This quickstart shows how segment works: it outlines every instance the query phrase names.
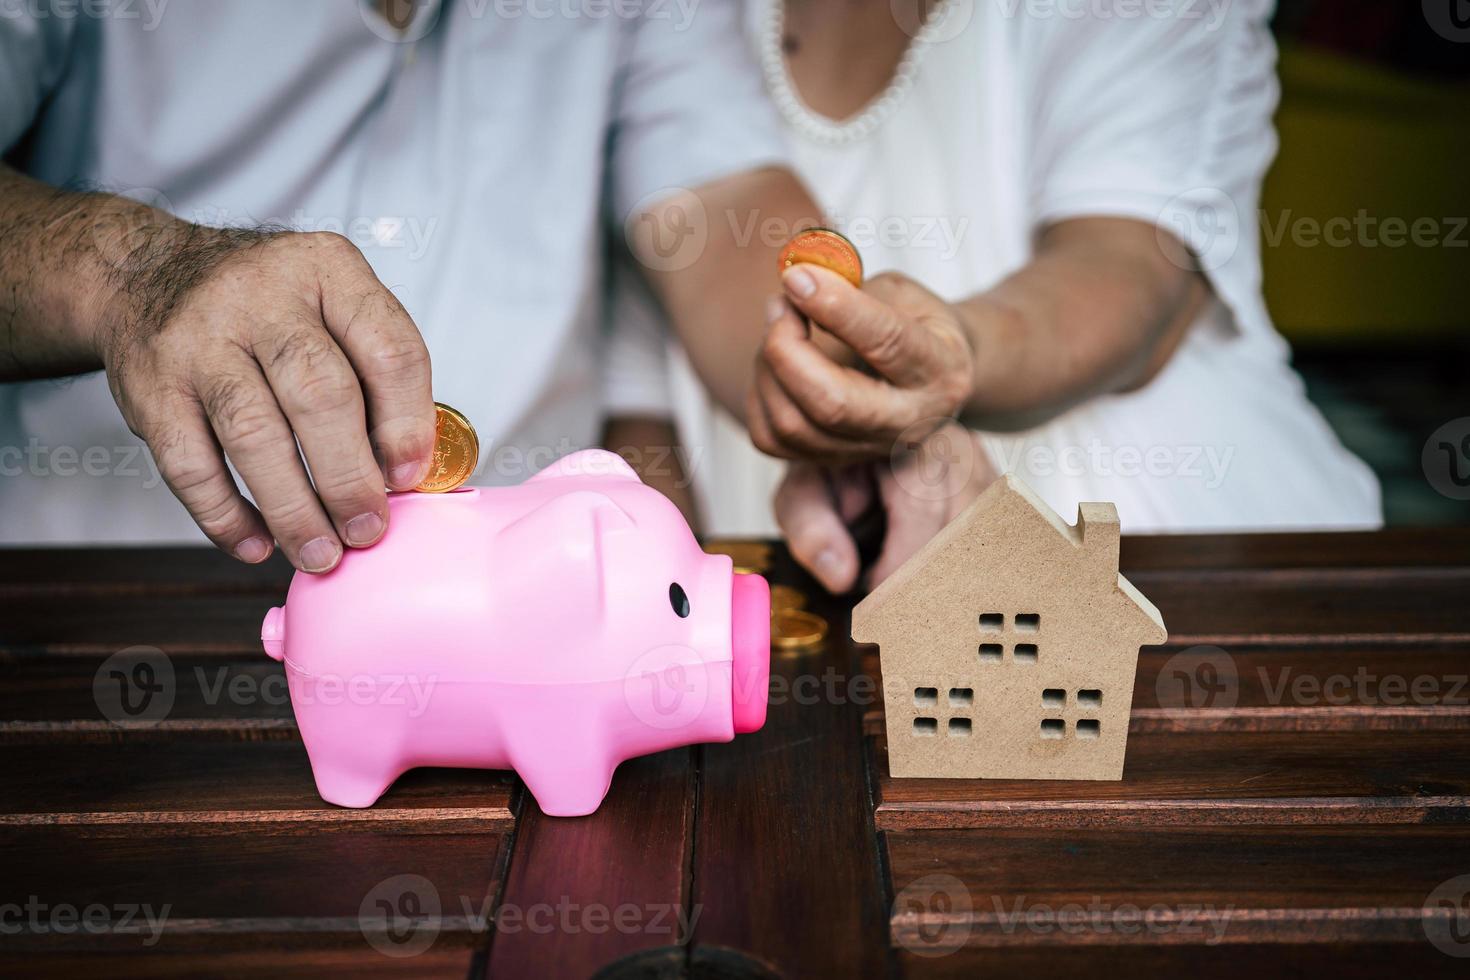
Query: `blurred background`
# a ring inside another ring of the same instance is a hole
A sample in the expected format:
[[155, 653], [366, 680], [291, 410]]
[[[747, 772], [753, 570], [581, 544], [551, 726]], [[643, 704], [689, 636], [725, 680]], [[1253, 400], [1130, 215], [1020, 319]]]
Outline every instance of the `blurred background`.
[[1310, 393], [1348, 447], [1366, 460], [1381, 477], [1388, 524], [1470, 524], [1470, 298], [1470, 1], [1446, 0], [1280, 0], [1274, 24], [1281, 50], [1280, 152], [1265, 185], [1261, 216], [1266, 299], [1277, 325], [1291, 342]]

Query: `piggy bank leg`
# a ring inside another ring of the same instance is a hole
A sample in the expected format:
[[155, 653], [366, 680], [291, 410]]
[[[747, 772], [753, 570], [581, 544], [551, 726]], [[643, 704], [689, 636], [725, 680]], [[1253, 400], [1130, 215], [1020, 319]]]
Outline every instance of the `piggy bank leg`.
[[617, 761], [606, 757], [597, 740], [584, 733], [579, 737], [570, 737], [564, 731], [553, 734], [545, 733], [521, 741], [512, 747], [510, 762], [545, 814], [552, 816], [582, 816], [595, 812], [607, 793]]
[[340, 806], [354, 808], [365, 808], [376, 802], [399, 775], [397, 771], [366, 771], [336, 765], [312, 763], [317, 790], [324, 801]]
[[564, 817], [584, 816], [595, 812], [607, 794], [611, 780], [611, 771], [594, 767], [568, 769], [564, 762], [557, 770], [549, 771], [517, 766], [517, 771], [543, 812], [549, 816]]
[[360, 730], [350, 729], [343, 730], [313, 726], [310, 732], [303, 730], [318, 793], [326, 802], [346, 807], [359, 808], [372, 806], [403, 771], [399, 758], [399, 747], [396, 739], [370, 737]]

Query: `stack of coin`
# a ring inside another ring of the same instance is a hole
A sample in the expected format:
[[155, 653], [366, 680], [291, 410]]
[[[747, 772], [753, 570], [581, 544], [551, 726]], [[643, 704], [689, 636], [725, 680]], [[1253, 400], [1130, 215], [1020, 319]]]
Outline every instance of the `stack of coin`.
[[854, 245], [841, 233], [825, 228], [815, 228], [796, 234], [782, 249], [778, 257], [780, 272], [798, 263], [818, 265], [842, 276], [854, 286], [860, 287], [863, 280], [863, 269], [861, 259]]
[[478, 439], [474, 428], [462, 414], [447, 405], [436, 403], [436, 434], [431, 466], [427, 475], [414, 489], [421, 492], [440, 493], [455, 490], [464, 484], [473, 473], [478, 461]]

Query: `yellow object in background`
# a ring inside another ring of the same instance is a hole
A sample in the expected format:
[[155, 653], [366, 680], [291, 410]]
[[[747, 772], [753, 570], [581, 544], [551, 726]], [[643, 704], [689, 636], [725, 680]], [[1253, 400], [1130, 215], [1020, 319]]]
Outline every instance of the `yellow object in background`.
[[1282, 146], [1264, 187], [1261, 218], [1265, 296], [1276, 325], [1295, 343], [1329, 346], [1337, 339], [1402, 339], [1464, 332], [1470, 321], [1470, 124], [1470, 84], [1413, 77], [1319, 50], [1283, 45], [1279, 69], [1283, 95], [1276, 122]]

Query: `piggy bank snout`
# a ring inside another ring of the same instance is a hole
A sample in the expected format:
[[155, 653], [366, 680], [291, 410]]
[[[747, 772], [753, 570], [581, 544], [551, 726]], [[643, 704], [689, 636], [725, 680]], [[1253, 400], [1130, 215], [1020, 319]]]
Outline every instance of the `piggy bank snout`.
[[770, 658], [770, 593], [768, 583], [760, 574], [735, 573], [732, 584], [732, 692], [733, 726], [736, 734], [756, 731], [762, 727], [766, 718], [769, 686]]

